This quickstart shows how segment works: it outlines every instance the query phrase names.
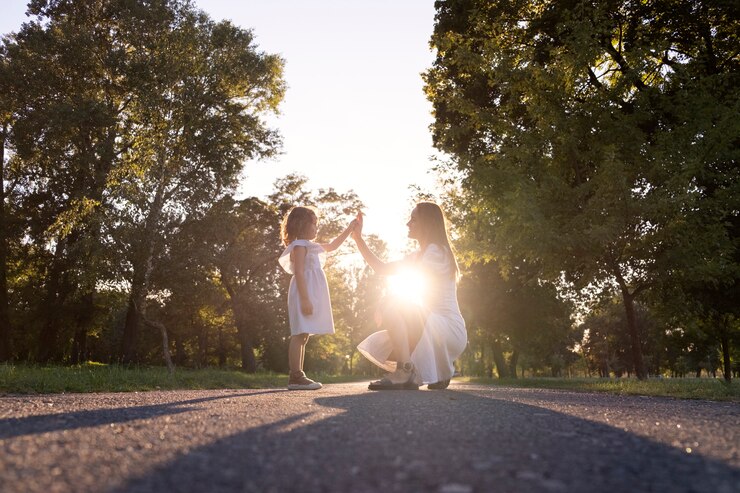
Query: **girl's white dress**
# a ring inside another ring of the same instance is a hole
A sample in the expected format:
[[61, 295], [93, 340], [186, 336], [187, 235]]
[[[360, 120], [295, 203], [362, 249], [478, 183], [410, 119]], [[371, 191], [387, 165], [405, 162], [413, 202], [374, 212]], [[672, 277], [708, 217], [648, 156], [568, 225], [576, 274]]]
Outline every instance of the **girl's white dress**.
[[[284, 250], [279, 259], [280, 264], [286, 272], [293, 274], [288, 293], [288, 312], [291, 335], [306, 334], [334, 334], [334, 327], [330, 297], [327, 280], [322, 268], [326, 259], [326, 252], [319, 244], [306, 240], [295, 240]], [[299, 294], [295, 277], [294, 265], [291, 259], [291, 253], [296, 246], [306, 247], [307, 251], [305, 262], [305, 276], [308, 296], [313, 306], [313, 315], [305, 316], [301, 311]]]
[[[456, 284], [449, 261], [451, 253], [446, 248], [432, 243], [424, 251], [405, 257], [409, 267], [420, 269], [425, 278], [425, 291], [421, 309], [425, 317], [425, 325], [420, 339], [411, 355], [411, 360], [418, 375], [424, 384], [433, 383], [449, 379], [454, 375], [453, 361], [461, 355], [467, 344], [467, 334], [464, 320], [459, 309], [457, 298]], [[391, 340], [386, 329], [372, 334], [358, 345], [358, 350], [373, 363], [388, 371], [394, 371], [397, 363], [388, 360], [392, 350]]]

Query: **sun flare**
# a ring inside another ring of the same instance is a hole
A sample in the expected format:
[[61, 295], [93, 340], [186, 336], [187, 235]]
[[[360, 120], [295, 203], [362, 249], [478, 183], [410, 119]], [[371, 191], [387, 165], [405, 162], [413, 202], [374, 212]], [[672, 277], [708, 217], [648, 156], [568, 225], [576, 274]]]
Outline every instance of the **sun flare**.
[[415, 304], [421, 305], [426, 287], [426, 283], [424, 278], [420, 272], [416, 270], [408, 269], [387, 278], [387, 286], [389, 294]]

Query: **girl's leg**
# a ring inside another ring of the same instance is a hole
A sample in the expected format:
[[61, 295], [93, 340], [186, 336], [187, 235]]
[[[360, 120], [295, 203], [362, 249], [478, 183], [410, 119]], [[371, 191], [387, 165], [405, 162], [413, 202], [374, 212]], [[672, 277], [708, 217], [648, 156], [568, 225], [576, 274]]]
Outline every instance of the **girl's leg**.
[[292, 335], [289, 344], [289, 367], [291, 375], [302, 373], [303, 369], [303, 362], [305, 351], [305, 346], [308, 339], [308, 334], [301, 334], [297, 335]]
[[305, 352], [307, 343], [310, 336], [309, 334], [303, 334], [305, 337], [302, 342], [300, 356], [300, 369], [302, 372], [304, 368]]
[[310, 334], [300, 334], [291, 337], [289, 345], [289, 354], [290, 376], [288, 386], [288, 390], [316, 390], [321, 388], [322, 384], [307, 378], [303, 370], [303, 365], [305, 354], [305, 347]]

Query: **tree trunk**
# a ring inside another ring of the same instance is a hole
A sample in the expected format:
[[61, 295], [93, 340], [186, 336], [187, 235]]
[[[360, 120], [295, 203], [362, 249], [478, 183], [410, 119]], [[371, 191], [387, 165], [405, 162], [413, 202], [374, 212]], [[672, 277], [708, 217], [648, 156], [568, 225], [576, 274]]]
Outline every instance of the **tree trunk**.
[[218, 366], [222, 369], [226, 364], [226, 351], [225, 338], [223, 332], [223, 327], [219, 327], [218, 334]]
[[257, 369], [256, 358], [254, 352], [253, 342], [246, 329], [239, 328], [239, 333], [242, 370], [248, 373], [255, 373]]
[[[138, 362], [138, 352], [137, 348], [139, 327], [140, 327], [140, 318], [136, 306], [141, 305], [143, 311], [145, 308], [145, 297], [141, 288], [138, 284], [135, 289], [133, 286], [129, 298], [123, 335], [121, 357], [121, 361], [126, 364]], [[135, 268], [133, 277], [137, 277], [137, 269]]]
[[62, 279], [64, 270], [63, 259], [67, 243], [66, 237], [59, 240], [56, 246], [52, 264], [45, 280], [45, 293], [43, 302], [42, 313], [43, 324], [39, 336], [37, 351], [37, 360], [42, 363], [62, 360], [58, 341], [61, 321], [61, 307], [66, 294], [63, 288], [64, 283]]
[[208, 340], [207, 327], [204, 325], [200, 325], [198, 333], [198, 367], [203, 368], [207, 366], [208, 362]]
[[146, 301], [153, 264], [155, 242], [158, 231], [159, 221], [164, 201], [165, 181], [161, 180], [158, 186], [148, 215], [145, 224], [143, 238], [137, 249], [138, 253], [134, 255], [133, 276], [124, 329], [121, 356], [122, 363], [133, 363], [138, 362], [138, 350], [137, 345], [142, 316], [146, 316]]
[[83, 297], [79, 307], [79, 311], [76, 320], [76, 326], [73, 341], [71, 360], [72, 364], [79, 364], [84, 362], [88, 359], [87, 348], [87, 333], [94, 315], [94, 301], [93, 292], [88, 291]]
[[82, 326], [78, 326], [75, 330], [71, 358], [71, 364], [81, 364], [87, 360], [87, 346], [86, 348], [87, 338], [86, 327]]
[[7, 282], [7, 267], [8, 245], [7, 230], [5, 216], [5, 198], [4, 171], [5, 143], [7, 132], [7, 126], [4, 125], [0, 137], [0, 362], [10, 360], [12, 355], [11, 340], [10, 336], [11, 330], [9, 311], [9, 302]]
[[221, 275], [221, 280], [229, 296], [232, 310], [239, 337], [242, 369], [248, 373], [254, 373], [257, 369], [256, 358], [254, 352], [254, 343], [250, 328], [249, 318], [247, 314], [247, 308], [248, 304], [244, 301], [249, 299], [249, 294], [241, 293], [238, 294], [234, 287], [222, 270]]
[[723, 358], [723, 372], [725, 381], [729, 384], [732, 379], [732, 369], [730, 355], [730, 342], [728, 325], [726, 317], [722, 317], [720, 332], [720, 339]]
[[634, 307], [634, 302], [635, 292], [630, 292], [626, 282], [623, 277], [619, 265], [614, 267], [614, 274], [619, 285], [626, 313], [628, 334], [631, 342], [631, 351], [632, 361], [635, 373], [638, 379], [644, 380], [647, 376], [643, 361], [642, 355], [641, 344]]
[[642, 357], [641, 344], [634, 308], [634, 300], [632, 295], [623, 289], [623, 300], [626, 312], [628, 329], [631, 343], [631, 350], [634, 369], [636, 375], [638, 379], [643, 380], [647, 377]]
[[501, 343], [497, 341], [493, 341], [491, 345], [492, 351], [493, 360], [494, 360], [499, 378], [506, 378], [509, 376], [507, 367], [503, 353]]
[[[185, 350], [182, 334], [176, 333], [173, 334], [173, 342], [175, 350], [174, 359], [174, 363], [179, 366], [184, 366], [187, 361], [187, 356]], [[192, 328], [192, 322], [191, 325]]]
[[517, 367], [519, 352], [516, 348], [512, 353], [512, 354], [509, 361], [509, 373], [511, 377], [516, 379], [518, 377], [516, 369]]
[[162, 340], [163, 357], [167, 367], [170, 374], [174, 373], [174, 367], [169, 349], [169, 344], [167, 330], [164, 324], [150, 320], [143, 314], [139, 312], [139, 317], [142, 322], [147, 325], [151, 327], [159, 330], [161, 334]]

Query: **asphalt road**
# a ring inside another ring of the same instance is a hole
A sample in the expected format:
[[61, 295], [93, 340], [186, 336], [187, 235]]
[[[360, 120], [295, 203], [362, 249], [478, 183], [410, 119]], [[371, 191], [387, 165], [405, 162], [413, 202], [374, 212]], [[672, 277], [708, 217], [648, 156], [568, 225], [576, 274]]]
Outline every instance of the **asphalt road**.
[[453, 383], [448, 390], [371, 392], [361, 383], [330, 385], [319, 391], [247, 390], [48, 395], [0, 397], [0, 492], [24, 492], [307, 492], [426, 491], [446, 493], [489, 492], [692, 492], [732, 493], [740, 491], [740, 404], [466, 385]]

